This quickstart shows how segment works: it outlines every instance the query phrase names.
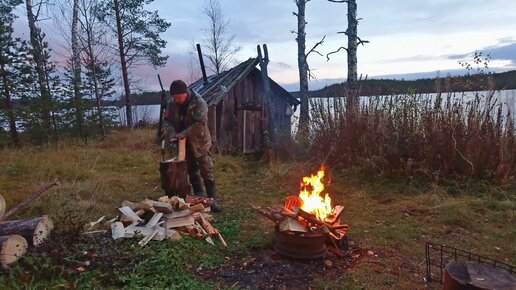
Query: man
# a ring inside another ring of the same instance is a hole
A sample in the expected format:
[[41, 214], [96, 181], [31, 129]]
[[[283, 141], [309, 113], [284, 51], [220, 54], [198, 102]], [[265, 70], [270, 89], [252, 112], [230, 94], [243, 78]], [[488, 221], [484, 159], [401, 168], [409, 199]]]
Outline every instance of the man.
[[188, 169], [188, 173], [193, 189], [195, 195], [199, 196], [203, 196], [202, 180], [206, 188], [207, 196], [213, 199], [212, 210], [216, 212], [220, 212], [221, 208], [216, 201], [216, 188], [214, 176], [213, 164], [210, 152], [211, 144], [211, 136], [207, 125], [208, 117], [208, 105], [200, 95], [188, 89], [186, 84], [181, 80], [176, 80], [171, 83], [170, 90], [171, 100], [168, 102], [164, 117], [167, 122], [168, 128], [169, 139], [171, 143], [175, 143], [180, 139], [186, 138], [186, 156]]

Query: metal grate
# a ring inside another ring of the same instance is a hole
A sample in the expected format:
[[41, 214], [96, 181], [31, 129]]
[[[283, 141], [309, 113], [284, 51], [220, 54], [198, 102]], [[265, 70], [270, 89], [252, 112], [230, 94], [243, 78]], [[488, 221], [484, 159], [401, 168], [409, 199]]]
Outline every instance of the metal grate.
[[466, 251], [451, 247], [429, 242], [427, 242], [425, 247], [426, 261], [426, 271], [425, 282], [436, 282], [443, 283], [443, 270], [448, 263], [452, 261], [475, 261], [482, 264], [492, 265], [493, 267], [502, 269], [512, 274], [516, 274], [516, 267], [502, 262]]

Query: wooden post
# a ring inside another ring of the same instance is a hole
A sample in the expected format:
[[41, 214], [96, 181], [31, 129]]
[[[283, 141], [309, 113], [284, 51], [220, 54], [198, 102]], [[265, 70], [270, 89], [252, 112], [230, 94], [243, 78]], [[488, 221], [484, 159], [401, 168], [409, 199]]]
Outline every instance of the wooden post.
[[258, 44], [257, 49], [258, 55], [261, 75], [264, 87], [265, 96], [264, 101], [264, 105], [266, 113], [266, 127], [269, 133], [270, 139], [274, 144], [276, 137], [276, 133], [275, 118], [273, 102], [272, 94], [268, 75], [267, 66], [269, 62], [268, 51], [265, 43], [263, 46], [264, 53], [263, 58], [260, 46]]

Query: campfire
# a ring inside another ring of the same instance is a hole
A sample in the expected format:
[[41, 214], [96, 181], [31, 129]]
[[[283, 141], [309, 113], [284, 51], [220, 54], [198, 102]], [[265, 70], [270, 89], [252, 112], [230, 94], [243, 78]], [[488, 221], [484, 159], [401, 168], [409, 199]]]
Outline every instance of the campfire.
[[347, 249], [347, 240], [348, 224], [340, 224], [340, 218], [345, 207], [338, 205], [332, 206], [332, 201], [328, 193], [325, 192], [324, 178], [326, 169], [322, 168], [314, 175], [304, 177], [300, 185], [300, 190], [299, 195], [291, 195], [286, 197], [284, 204], [278, 204], [269, 209], [256, 206], [251, 206], [257, 211], [275, 223], [275, 241], [274, 248], [280, 254], [286, 257], [301, 259], [313, 259], [325, 256], [327, 252], [331, 252], [339, 256], [344, 256], [343, 250]]

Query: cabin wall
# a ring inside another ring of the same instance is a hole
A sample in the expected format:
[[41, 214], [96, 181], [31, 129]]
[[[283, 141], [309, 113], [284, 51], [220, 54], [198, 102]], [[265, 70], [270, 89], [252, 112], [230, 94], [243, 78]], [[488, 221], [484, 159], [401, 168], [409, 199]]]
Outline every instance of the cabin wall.
[[[262, 150], [262, 137], [264, 125], [264, 120], [267, 114], [264, 111], [264, 101], [265, 91], [259, 70], [254, 70], [231, 88], [216, 106], [210, 106], [209, 115], [209, 122], [213, 122], [209, 126], [215, 146], [215, 150], [219, 152], [237, 152], [252, 153]], [[282, 91], [272, 89], [274, 116], [276, 126], [276, 130], [279, 134], [290, 133], [291, 118], [286, 113], [288, 104], [282, 95]]]

